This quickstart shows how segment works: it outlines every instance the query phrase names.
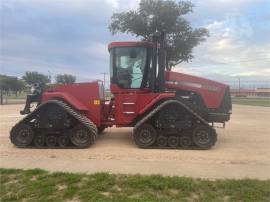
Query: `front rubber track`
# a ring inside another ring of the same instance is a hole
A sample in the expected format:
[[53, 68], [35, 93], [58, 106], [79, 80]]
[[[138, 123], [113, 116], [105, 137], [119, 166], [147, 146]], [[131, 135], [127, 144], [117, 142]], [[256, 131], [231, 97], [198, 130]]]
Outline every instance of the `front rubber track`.
[[[62, 101], [58, 100], [51, 100], [40, 105], [31, 113], [26, 116], [14, 126], [11, 130], [10, 135], [10, 139], [12, 143], [16, 146], [20, 148], [27, 148], [50, 149], [71, 149], [86, 148], [92, 145], [95, 141], [97, 137], [97, 128], [95, 124], [89, 120], [86, 116], [75, 109], [66, 103]], [[62, 129], [57, 128], [53, 128], [54, 126], [50, 128], [43, 128], [38, 125], [42, 125], [42, 121], [46, 120], [41, 117], [44, 117], [50, 106], [57, 107], [63, 111], [73, 120], [72, 124], [68, 125], [64, 125]], [[89, 135], [89, 141], [78, 141], [78, 135], [75, 144], [71, 137], [72, 137], [71, 132], [77, 128], [87, 131], [84, 135]], [[49, 136], [54, 136], [56, 140], [56, 144], [52, 143], [54, 138], [51, 138], [49, 142], [46, 138]], [[36, 140], [35, 139], [37, 135], [40, 139]], [[62, 136], [62, 139], [60, 140], [59, 136]], [[26, 140], [22, 139], [27, 136]], [[30, 134], [31, 131], [33, 135]], [[44, 136], [44, 139], [41, 138]]]

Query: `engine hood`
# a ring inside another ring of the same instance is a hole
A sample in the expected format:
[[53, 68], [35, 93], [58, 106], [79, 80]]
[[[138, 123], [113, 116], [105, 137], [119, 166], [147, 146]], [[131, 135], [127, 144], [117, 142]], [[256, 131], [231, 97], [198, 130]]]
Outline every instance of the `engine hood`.
[[167, 89], [172, 90], [188, 91], [193, 92], [200, 95], [203, 99], [205, 103], [206, 106], [211, 109], [215, 109], [219, 108], [221, 104], [224, 97], [225, 91], [229, 91], [229, 86], [225, 84], [211, 80], [199, 77], [181, 73], [169, 71], [165, 72], [165, 85]]

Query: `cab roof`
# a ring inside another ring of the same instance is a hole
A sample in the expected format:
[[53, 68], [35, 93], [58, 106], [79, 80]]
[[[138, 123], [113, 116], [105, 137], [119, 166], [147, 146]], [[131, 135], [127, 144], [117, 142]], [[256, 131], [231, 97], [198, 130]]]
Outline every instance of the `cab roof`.
[[124, 42], [113, 42], [108, 45], [108, 50], [109, 50], [116, 47], [144, 47], [149, 48], [147, 47], [152, 47], [152, 43], [149, 42], [135, 41], [126, 42], [128, 41]]

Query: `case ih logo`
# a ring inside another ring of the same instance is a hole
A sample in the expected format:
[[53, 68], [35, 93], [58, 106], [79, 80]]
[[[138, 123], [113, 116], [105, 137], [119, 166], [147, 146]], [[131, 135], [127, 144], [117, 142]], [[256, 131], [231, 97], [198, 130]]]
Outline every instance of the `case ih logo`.
[[218, 87], [205, 84], [196, 83], [192, 82], [188, 82], [182, 81], [181, 82], [177, 81], [166, 81], [166, 84], [180, 86], [186, 86], [195, 88], [199, 88], [204, 89], [210, 91], [216, 92], [220, 90]]
[[217, 92], [221, 90], [218, 88], [219, 87], [208, 85], [202, 85], [202, 88], [210, 91]]

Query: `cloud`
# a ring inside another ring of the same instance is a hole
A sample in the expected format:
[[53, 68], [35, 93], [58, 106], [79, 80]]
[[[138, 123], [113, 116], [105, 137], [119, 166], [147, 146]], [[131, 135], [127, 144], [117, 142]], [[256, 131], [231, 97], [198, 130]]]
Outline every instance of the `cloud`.
[[110, 4], [113, 8], [119, 8], [119, 0], [106, 0], [106, 3]]
[[91, 55], [96, 57], [96, 59], [100, 59], [103, 60], [108, 57], [108, 48], [107, 44], [98, 42], [94, 42], [88, 46], [85, 50], [88, 55]]
[[[108, 66], [108, 57], [107, 48], [100, 44], [105, 44], [110, 41], [111, 36], [107, 28], [107, 22], [112, 12], [111, 5], [105, 2], [101, 5], [101, 1], [82, 1], [84, 0], [74, 1], [15, 1], [4, 1], [0, 11], [3, 22], [1, 19], [1, 27], [3, 28], [1, 34], [1, 41], [4, 41], [1, 45], [1, 73], [12, 74], [16, 73], [16, 64], [28, 70], [29, 66], [34, 64], [29, 61], [35, 61], [36, 66], [43, 62], [55, 66], [60, 63], [69, 71], [73, 68], [84, 70], [87, 66], [89, 72], [99, 69], [105, 70]], [[89, 47], [98, 50], [89, 52]], [[15, 58], [17, 58], [21, 61], [20, 65]], [[99, 10], [105, 11], [104, 13], [96, 12]], [[11, 59], [15, 60], [13, 66]], [[8, 63], [3, 59], [8, 58]], [[43, 71], [43, 66], [38, 68]], [[17, 74], [23, 73], [18, 70]], [[99, 62], [95, 59], [100, 58]], [[101, 57], [104, 57], [102, 62]]]
[[[206, 17], [201, 21], [201, 25], [207, 28], [210, 32], [210, 36], [207, 41], [194, 49], [194, 54], [195, 58], [190, 64], [182, 64], [178, 66], [177, 70], [192, 73], [196, 72], [199, 75], [214, 75], [218, 74], [230, 76], [270, 76], [270, 41], [269, 37], [270, 33], [270, 20], [264, 9], [266, 1], [254, 1], [248, 0], [244, 1], [217, 1], [214, 5], [209, 3], [213, 0], [207, 0], [205, 6], [200, 8], [199, 15], [204, 9]], [[244, 13], [252, 11], [246, 7], [252, 5], [253, 18]], [[213, 9], [209, 9], [212, 5], [217, 8]], [[256, 21], [256, 18], [261, 18], [261, 21]], [[222, 13], [218, 14], [215, 14], [217, 10]], [[212, 17], [216, 15], [216, 18]]]
[[[33, 70], [45, 73], [49, 71], [55, 74], [63, 72], [77, 75], [82, 82], [95, 77], [102, 78], [101, 72], [109, 72], [109, 56], [106, 45], [112, 41], [135, 40], [132, 36], [124, 34], [112, 36], [107, 28], [110, 22], [110, 18], [113, 12], [125, 11], [138, 8], [139, 0], [130, 1], [126, 0], [20, 0], [2, 0], [0, 9], [1, 23], [1, 46], [0, 69], [3, 74], [21, 75], [27, 70]], [[227, 78], [238, 76], [244, 77], [249, 76], [259, 77], [270, 76], [270, 37], [270, 1], [264, 0], [192, 0], [195, 5], [194, 13], [186, 15], [194, 27], [205, 27], [209, 29], [211, 35], [208, 40], [194, 49], [194, 59], [191, 63], [179, 65], [175, 70], [198, 75], [213, 76], [222, 75]]]

